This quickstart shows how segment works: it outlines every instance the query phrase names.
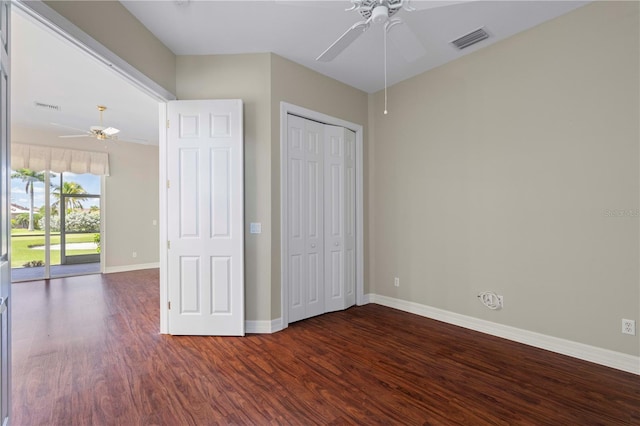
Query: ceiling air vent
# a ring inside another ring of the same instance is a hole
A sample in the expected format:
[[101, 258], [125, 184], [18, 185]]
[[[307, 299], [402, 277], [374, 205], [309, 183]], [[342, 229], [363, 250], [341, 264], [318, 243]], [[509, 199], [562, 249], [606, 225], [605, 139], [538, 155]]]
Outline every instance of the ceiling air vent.
[[40, 102], [35, 102], [34, 105], [35, 103], [36, 108], [38, 108], [55, 111], [60, 111], [61, 109], [62, 108], [58, 105], [54, 105]]
[[488, 38], [489, 34], [482, 28], [480, 28], [465, 35], [457, 39], [452, 41], [451, 43], [461, 50], [479, 42]]

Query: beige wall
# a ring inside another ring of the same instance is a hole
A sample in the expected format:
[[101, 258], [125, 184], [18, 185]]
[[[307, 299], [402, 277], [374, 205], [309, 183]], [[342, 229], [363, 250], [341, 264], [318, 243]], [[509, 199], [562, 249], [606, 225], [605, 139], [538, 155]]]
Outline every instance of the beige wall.
[[[176, 86], [178, 99], [184, 100], [205, 99], [242, 99], [244, 104], [245, 190], [245, 270], [246, 320], [271, 320], [271, 252], [270, 248], [272, 233], [268, 225], [271, 221], [271, 211], [270, 160], [271, 156], [270, 133], [270, 54], [248, 54], [243, 55], [191, 56], [178, 56], [177, 61], [177, 82]], [[259, 222], [263, 224], [261, 234], [250, 234], [248, 227], [250, 222]]]
[[[247, 320], [266, 320], [280, 317], [279, 164], [279, 102], [284, 101], [367, 126], [365, 138], [365, 291], [402, 299], [529, 330], [634, 355], [639, 353], [638, 337], [620, 335], [620, 318], [640, 319], [638, 254], [639, 161], [638, 2], [598, 2], [389, 88], [389, 116], [382, 116], [382, 94], [367, 95], [272, 54], [177, 57], [175, 91], [180, 99], [239, 98], [245, 100], [245, 134], [246, 222], [262, 221], [264, 234], [246, 236]], [[49, 2], [55, 9], [171, 91], [170, 66], [158, 65], [157, 58], [146, 64], [136, 56], [146, 54], [145, 36], [134, 22], [121, 39], [96, 22], [94, 6]], [[505, 296], [505, 309], [490, 312], [477, 301], [477, 292], [491, 289]], [[119, 16], [123, 11], [106, 4], [100, 5]], [[401, 287], [392, 287], [394, 276], [400, 277]]]
[[[159, 230], [157, 225], [153, 225], [153, 220], [158, 220], [159, 202], [159, 152], [158, 147], [118, 141], [114, 142], [100, 142], [88, 139], [60, 139], [42, 131], [12, 126], [12, 142], [39, 145], [46, 145], [109, 153], [110, 175], [105, 178], [105, 190], [103, 204], [105, 208], [103, 213], [104, 229], [105, 268], [118, 268], [138, 265], [155, 264], [159, 263]], [[132, 257], [133, 251], [137, 252], [137, 258]]]
[[163, 44], [145, 27], [118, 1], [52, 1], [46, 0], [45, 3], [114, 53], [171, 93], [175, 93], [176, 76], [175, 71], [175, 55]]
[[[621, 318], [640, 320], [639, 263], [639, 91], [639, 4], [635, 2], [598, 2], [392, 87], [389, 91], [389, 116], [382, 116], [382, 92], [372, 97], [375, 158], [369, 184], [375, 194], [369, 205], [371, 224], [369, 231], [376, 238], [369, 260], [372, 292], [632, 355], [639, 355], [639, 336], [621, 335]], [[486, 289], [504, 295], [505, 307], [500, 311], [487, 310], [475, 296]], [[400, 277], [400, 288], [393, 288], [393, 277]], [[612, 212], [623, 217], [609, 217]]]
[[[367, 94], [274, 54], [271, 57], [271, 169], [272, 173], [271, 182], [272, 227], [271, 262], [271, 300], [272, 318], [281, 318], [281, 311], [280, 232], [280, 102], [286, 102], [302, 107], [361, 125], [366, 129], [367, 125]], [[365, 134], [363, 143], [365, 147], [365, 165], [367, 161], [367, 139]], [[365, 226], [367, 222], [367, 211], [365, 211]], [[366, 235], [364, 245], [368, 247]], [[367, 167], [364, 171], [366, 179]]]

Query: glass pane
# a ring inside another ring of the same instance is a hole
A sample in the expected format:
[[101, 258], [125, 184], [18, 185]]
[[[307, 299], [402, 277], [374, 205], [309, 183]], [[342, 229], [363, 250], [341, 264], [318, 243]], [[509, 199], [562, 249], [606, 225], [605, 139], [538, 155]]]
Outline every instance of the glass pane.
[[52, 254], [54, 248], [57, 249], [60, 268], [52, 268], [52, 276], [58, 275], [67, 275], [81, 273], [100, 272], [100, 225], [101, 221], [100, 208], [100, 177], [90, 174], [76, 174], [65, 172], [56, 181], [52, 195], [52, 223], [58, 233], [57, 245], [52, 247]]
[[27, 169], [21, 169], [11, 171], [11, 255], [12, 281], [16, 281], [32, 279], [44, 278], [45, 241], [43, 216], [44, 194], [44, 172], [37, 172]]

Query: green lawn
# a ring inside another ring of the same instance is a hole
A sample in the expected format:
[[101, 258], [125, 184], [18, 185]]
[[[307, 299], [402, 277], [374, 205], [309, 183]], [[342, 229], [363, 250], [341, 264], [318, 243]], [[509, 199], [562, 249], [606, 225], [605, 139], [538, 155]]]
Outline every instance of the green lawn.
[[[44, 261], [45, 254], [45, 250], [30, 248], [33, 246], [44, 246], [44, 231], [30, 231], [23, 229], [12, 229], [11, 248], [11, 268], [17, 268], [22, 267], [26, 262], [36, 260]], [[66, 243], [94, 242], [94, 233], [86, 234], [71, 234], [66, 236]], [[77, 250], [67, 251], [67, 255], [95, 254], [99, 252], [95, 249], [90, 249], [86, 250]], [[60, 250], [51, 249], [51, 264], [56, 265], [60, 264]], [[51, 233], [51, 245], [59, 245], [60, 241], [59, 233]]]

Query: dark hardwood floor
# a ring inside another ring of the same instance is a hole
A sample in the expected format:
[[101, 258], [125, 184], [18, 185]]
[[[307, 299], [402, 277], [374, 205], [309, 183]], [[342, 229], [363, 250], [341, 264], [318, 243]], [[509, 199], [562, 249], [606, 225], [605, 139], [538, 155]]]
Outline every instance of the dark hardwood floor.
[[225, 424], [252, 425], [277, 424], [310, 425], [367, 424], [494, 425], [640, 425], [640, 377], [376, 305], [358, 307], [296, 323], [284, 331], [270, 335], [249, 335], [243, 338], [215, 337], [174, 337], [159, 334], [158, 270], [97, 275], [13, 284], [13, 425], [202, 425]]

